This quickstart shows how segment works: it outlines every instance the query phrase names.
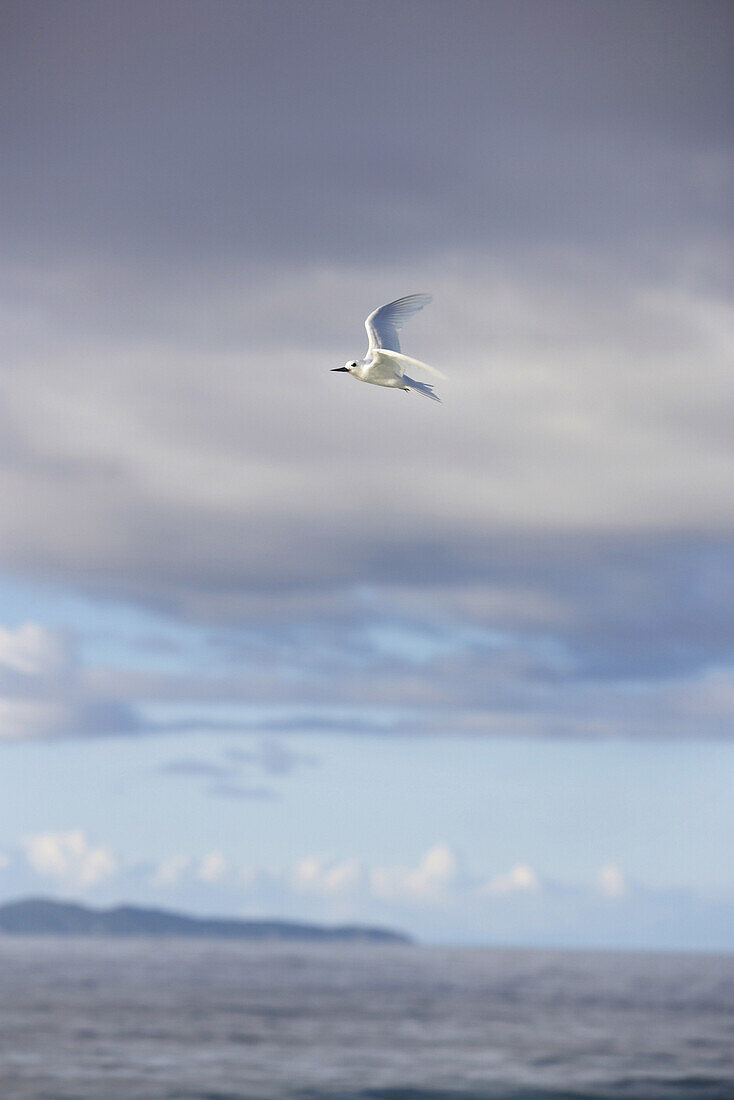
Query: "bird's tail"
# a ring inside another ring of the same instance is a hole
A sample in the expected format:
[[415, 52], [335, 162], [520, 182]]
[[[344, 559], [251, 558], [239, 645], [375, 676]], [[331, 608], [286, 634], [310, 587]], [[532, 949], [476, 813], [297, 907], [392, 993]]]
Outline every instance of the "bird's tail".
[[441, 403], [441, 399], [434, 392], [434, 387], [430, 384], [415, 380], [404, 374], [402, 380], [407, 388], [435, 401]]

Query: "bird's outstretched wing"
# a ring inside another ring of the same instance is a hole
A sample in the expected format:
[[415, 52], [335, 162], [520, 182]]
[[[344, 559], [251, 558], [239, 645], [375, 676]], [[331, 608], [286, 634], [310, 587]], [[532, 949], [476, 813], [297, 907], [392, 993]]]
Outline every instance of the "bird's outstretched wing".
[[392, 371], [394, 375], [400, 377], [409, 369], [429, 372], [445, 380], [446, 376], [438, 369], [408, 356], [385, 349], [375, 350], [373, 361], [375, 367], [384, 371]]
[[384, 349], [399, 353], [401, 349], [399, 340], [398, 331], [408, 319], [431, 301], [431, 296], [427, 294], [416, 294], [401, 298], [382, 306], [371, 313], [365, 321], [369, 344], [368, 351], [372, 352], [377, 349]]

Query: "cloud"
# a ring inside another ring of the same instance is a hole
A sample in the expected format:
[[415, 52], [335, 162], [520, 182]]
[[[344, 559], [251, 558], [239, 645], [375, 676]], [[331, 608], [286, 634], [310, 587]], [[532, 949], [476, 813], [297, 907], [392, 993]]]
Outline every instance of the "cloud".
[[597, 887], [601, 894], [610, 899], [621, 898], [626, 894], [628, 888], [623, 873], [620, 868], [616, 863], [607, 863], [600, 870], [597, 876]]
[[262, 738], [258, 742], [254, 750], [246, 750], [240, 747], [234, 747], [225, 751], [225, 758], [235, 766], [250, 766], [258, 769], [269, 775], [277, 776], [290, 774], [301, 765], [312, 766], [318, 763], [318, 758], [309, 753], [297, 752], [285, 743], [274, 738]]
[[34, 893], [81, 893], [101, 904], [131, 903], [168, 906], [211, 915], [243, 915], [317, 921], [372, 923], [402, 928], [427, 941], [559, 946], [731, 950], [734, 899], [725, 895], [710, 898], [684, 889], [652, 889], [637, 881], [632, 884], [617, 863], [605, 863], [591, 881], [558, 881], [518, 861], [509, 872], [487, 868], [465, 869], [453, 848], [444, 841], [427, 847], [412, 865], [404, 866], [342, 854], [337, 857], [307, 853], [286, 865], [243, 864], [239, 854], [215, 849], [175, 853], [156, 860], [114, 852], [105, 844], [91, 843], [80, 829], [61, 832], [48, 831], [24, 838], [18, 852], [11, 852], [3, 868], [3, 897]]
[[540, 888], [540, 882], [536, 873], [528, 864], [516, 864], [507, 874], [495, 876], [480, 888], [481, 893], [493, 896], [498, 896], [520, 892], [537, 892]]
[[44, 832], [24, 838], [22, 844], [29, 866], [41, 877], [55, 879], [66, 887], [84, 889], [93, 886], [114, 875], [117, 870], [117, 861], [107, 846], [92, 846], [82, 830], [75, 829], [65, 832]]
[[[206, 12], [162, 0], [152, 11], [139, 3], [121, 8], [85, 4], [70, 13], [48, 14], [41, 33], [26, 4], [11, 3], [3, 61], [5, 124], [12, 154], [5, 171], [9, 245], [20, 251], [90, 250], [124, 256], [141, 250], [149, 264], [165, 256], [219, 255], [294, 258], [314, 251], [329, 256], [396, 254], [417, 260], [428, 246], [547, 237], [609, 239], [611, 222], [625, 241], [661, 233], [679, 220], [706, 222], [707, 204], [691, 202], [691, 193], [724, 204], [719, 163], [727, 132], [726, 83], [731, 16], [726, 5], [655, 6], [532, 5], [532, 19], [517, 11], [467, 5], [459, 21], [445, 8], [411, 3], [398, 15], [390, 4], [325, 6], [223, 3]], [[369, 55], [373, 80], [357, 87], [352, 60]], [[375, 119], [379, 119], [379, 171], [366, 170], [365, 150], [374, 149]], [[46, 121], [58, 139], [49, 144]]]
[[[22, 671], [8, 662], [30, 661], [24, 640], [20, 657], [6, 645], [7, 662], [0, 669], [0, 734], [5, 740], [195, 731], [239, 733], [250, 742], [229, 747], [216, 758], [175, 758], [160, 766], [160, 773], [171, 779], [203, 781], [212, 795], [233, 798], [271, 798], [275, 793], [271, 783], [285, 781], [295, 770], [319, 763], [311, 754], [300, 752], [275, 734], [303, 732], [357, 734], [482, 734], [496, 736], [551, 736], [596, 739], [614, 737], [729, 737], [734, 704], [732, 667], [723, 660], [693, 672], [699, 660], [681, 644], [671, 668], [659, 653], [652, 667], [628, 652], [618, 663], [610, 648], [618, 643], [608, 637], [604, 668], [589, 668], [594, 653], [577, 654], [572, 638], [579, 625], [572, 622], [568, 630], [494, 620], [492, 627], [476, 616], [444, 614], [439, 593], [429, 606], [427, 593], [423, 607], [430, 606], [430, 620], [419, 603], [393, 598], [391, 612], [369, 600], [352, 623], [299, 624], [279, 628], [266, 621], [257, 632], [261, 640], [242, 667], [231, 670], [195, 656], [189, 672], [185, 666], [170, 672], [79, 663], [71, 644], [35, 625], [35, 634], [49, 650], [48, 665], [40, 665], [40, 642], [32, 671]], [[312, 641], [296, 641], [306, 627]], [[654, 646], [654, 629], [650, 623], [649, 647]]]
[[438, 843], [426, 851], [415, 868], [377, 867], [372, 870], [370, 878], [372, 889], [377, 896], [385, 899], [404, 898], [421, 901], [426, 899], [430, 901], [442, 900], [453, 883], [457, 874], [457, 862], [456, 855], [446, 843]]
[[362, 882], [362, 870], [360, 862], [354, 858], [341, 862], [329, 861], [319, 857], [309, 856], [298, 861], [293, 870], [292, 880], [296, 889], [329, 895], [338, 895], [352, 890]]
[[[224, 727], [267, 734], [300, 729], [362, 733], [462, 731], [507, 736], [729, 736], [733, 709], [713, 674], [730, 675], [734, 647], [731, 312], [726, 225], [733, 153], [726, 109], [729, 13], [719, 6], [641, 16], [633, 6], [545, 5], [535, 21], [475, 6], [458, 22], [438, 6], [402, 21], [392, 5], [344, 6], [324, 23], [309, 7], [223, 6], [205, 16], [161, 2], [156, 12], [84, 8], [84, 16], [44, 18], [43, 31], [15, 4], [6, 64], [8, 127], [4, 328], [11, 335], [0, 379], [0, 567], [10, 576], [145, 608], [171, 630], [208, 629], [208, 650], [179, 674], [153, 675], [142, 651], [124, 666], [77, 661], [73, 641], [29, 634], [12, 638], [0, 688], [0, 736], [16, 738], [160, 730], [151, 708], [177, 700], [191, 707], [179, 720], [216, 729], [215, 699], [272, 708], [261, 724], [244, 710]], [[407, 331], [407, 349], [449, 373], [443, 410], [329, 377], [326, 369], [361, 349], [364, 313], [389, 296], [426, 288], [435, 302]], [[352, 80], [349, 44], [375, 45], [379, 75], [367, 93]], [[381, 119], [382, 171], [363, 171], [376, 117]], [[275, 776], [300, 764], [270, 750], [251, 765]], [[212, 775], [214, 793], [244, 798], [258, 786]]]
[[65, 736], [79, 736], [137, 731], [138, 723], [133, 707], [113, 696], [97, 699], [87, 697], [80, 677], [80, 668], [70, 639], [62, 633], [49, 630], [37, 623], [27, 622], [15, 628], [0, 627], [0, 741]]
[[[468, 590], [512, 615], [512, 598], [547, 615], [550, 608], [591, 621], [594, 611], [610, 619], [613, 593], [620, 611], [632, 613], [631, 586], [647, 579], [646, 600], [665, 608], [652, 569], [662, 550], [663, 575], [711, 571], [717, 543], [731, 521], [724, 484], [732, 454], [723, 429], [712, 430], [731, 394], [725, 351], [699, 323], [701, 292], [676, 293], [666, 312], [631, 297], [597, 320], [607, 333], [597, 348], [588, 315], [624, 276], [610, 269], [589, 286], [590, 271], [568, 271], [564, 290], [544, 308], [561, 331], [553, 340], [537, 317], [543, 284], [563, 276], [547, 261], [547, 272], [518, 272], [512, 293], [539, 330], [523, 345], [501, 314], [502, 290], [467, 279], [447, 286], [430, 343], [455, 324], [454, 310], [464, 299], [462, 344], [442, 336], [455, 365], [455, 394], [427, 436], [423, 414], [382, 404], [377, 418], [363, 415], [354, 395], [325, 388], [318, 361], [341, 351], [305, 352], [314, 364], [293, 375], [291, 350], [275, 347], [203, 358], [171, 345], [170, 354], [100, 347], [81, 361], [76, 347], [52, 364], [47, 347], [27, 356], [9, 386], [5, 415], [23, 430], [5, 472], [9, 491], [25, 504], [3, 516], [1, 550], [5, 566], [67, 580], [76, 585], [164, 606], [201, 621], [258, 622], [266, 605], [273, 617], [335, 612], [358, 588], [388, 589], [406, 600], [417, 589], [441, 589], [450, 611]], [[381, 453], [381, 434], [389, 435], [402, 478], [387, 482], [369, 456]], [[263, 353], [274, 374], [289, 380], [276, 407], [259, 391]], [[655, 345], [672, 323], [680, 330], [677, 350]], [[590, 588], [589, 578], [606, 574], [618, 591]], [[311, 295], [307, 272], [292, 293]], [[315, 419], [302, 420], [303, 402], [316, 405]], [[360, 338], [361, 306], [351, 330]], [[495, 298], [497, 317], [482, 321]], [[155, 567], [163, 545], [167, 569]], [[124, 523], [136, 516], [134, 540]], [[532, 571], [545, 558], [548, 574]]]
[[0, 626], [0, 671], [3, 675], [14, 674], [31, 679], [53, 680], [67, 673], [70, 663], [70, 654], [61, 637], [35, 623], [27, 622], [14, 629]]
[[155, 868], [150, 878], [150, 884], [155, 887], [164, 888], [173, 886], [179, 883], [184, 875], [190, 869], [191, 859], [187, 855], [178, 854], [166, 858], [160, 861]]
[[196, 871], [196, 875], [202, 882], [216, 882], [226, 873], [228, 866], [226, 859], [220, 851], [212, 851], [203, 857]]
[[158, 770], [160, 774], [172, 776], [214, 778], [220, 778], [229, 774], [229, 770], [224, 766], [208, 761], [187, 758], [173, 760], [161, 765]]
[[[287, 775], [302, 765], [312, 766], [317, 763], [317, 758], [311, 754], [297, 752], [284, 743], [273, 738], [262, 738], [255, 742], [254, 748], [230, 747], [223, 751], [219, 762], [192, 758], [173, 759], [158, 767], [159, 774], [172, 777], [199, 778], [208, 781], [205, 792], [216, 797], [268, 800], [277, 797], [276, 792], [264, 784], [245, 781], [248, 774], [254, 771], [259, 772], [274, 778]], [[222, 724], [224, 729], [247, 729], [247, 722], [234, 719]], [[208, 725], [205, 718], [192, 726]], [[158, 728], [170, 728], [164, 721]], [[178, 726], [174, 721], [173, 728], [182, 728]]]

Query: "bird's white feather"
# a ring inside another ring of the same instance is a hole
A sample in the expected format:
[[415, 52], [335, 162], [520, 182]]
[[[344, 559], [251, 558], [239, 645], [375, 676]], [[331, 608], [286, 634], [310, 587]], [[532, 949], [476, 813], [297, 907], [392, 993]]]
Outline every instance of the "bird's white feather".
[[372, 312], [365, 321], [369, 344], [368, 351], [372, 352], [377, 349], [384, 349], [399, 353], [401, 349], [398, 333], [407, 320], [431, 301], [431, 296], [427, 294], [416, 294], [401, 298], [380, 307]]
[[372, 361], [384, 368], [392, 369], [401, 376], [409, 369], [414, 369], [431, 373], [443, 379], [446, 377], [440, 370], [425, 363], [399, 353], [385, 349], [378, 349], [373, 354]]

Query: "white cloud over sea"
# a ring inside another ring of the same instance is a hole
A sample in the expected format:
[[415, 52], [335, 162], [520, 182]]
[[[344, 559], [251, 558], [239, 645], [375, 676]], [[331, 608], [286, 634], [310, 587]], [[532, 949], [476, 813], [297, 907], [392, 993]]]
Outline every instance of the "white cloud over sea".
[[[602, 864], [590, 881], [564, 882], [548, 878], [522, 861], [504, 871], [469, 873], [452, 847], [443, 841], [427, 847], [411, 867], [366, 864], [355, 858], [343, 860], [307, 854], [289, 866], [268, 867], [228, 860], [218, 851], [174, 855], [156, 864], [146, 859], [127, 858], [76, 829], [61, 833], [47, 832], [24, 838], [20, 848], [11, 853], [3, 873], [25, 882], [30, 892], [65, 898], [72, 891], [90, 904], [107, 904], [146, 895], [146, 885], [152, 885], [154, 904], [211, 915], [231, 914], [307, 919], [329, 923], [368, 922], [409, 929], [429, 941], [441, 940], [459, 926], [464, 942], [602, 946], [726, 946], [726, 923], [734, 910], [734, 899], [725, 897], [702, 899], [682, 890], [656, 891], [639, 882], [627, 883], [618, 864]], [[694, 914], [700, 925], [699, 937], [691, 945], [689, 922]], [[660, 935], [661, 920], [670, 926]]]
[[91, 844], [81, 828], [59, 833], [49, 831], [26, 837], [22, 843], [28, 865], [40, 879], [51, 879], [63, 887], [85, 889], [93, 886], [115, 874], [118, 865], [108, 846]]

